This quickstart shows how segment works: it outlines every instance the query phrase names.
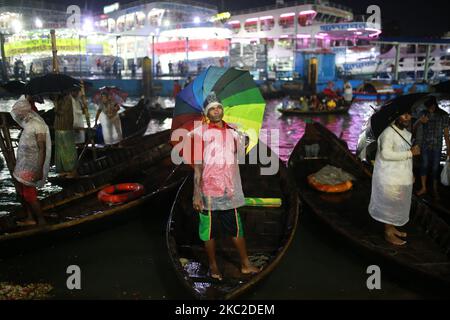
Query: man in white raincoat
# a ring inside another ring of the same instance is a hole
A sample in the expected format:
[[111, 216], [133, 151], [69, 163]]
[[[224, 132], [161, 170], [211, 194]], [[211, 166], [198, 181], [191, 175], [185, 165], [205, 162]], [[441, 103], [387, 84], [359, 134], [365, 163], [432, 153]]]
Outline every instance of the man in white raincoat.
[[13, 174], [18, 183], [18, 191], [23, 200], [23, 204], [27, 212], [27, 218], [23, 221], [18, 222], [18, 225], [25, 226], [46, 223], [42, 211], [37, 195], [37, 187], [42, 187], [46, 180], [48, 174], [51, 155], [51, 140], [48, 126], [44, 121], [36, 112], [32, 111], [30, 102], [24, 98], [20, 98], [14, 105], [11, 112], [11, 116], [23, 129], [18, 146], [16, 158], [17, 159]]
[[385, 129], [378, 139], [378, 147], [372, 181], [372, 193], [369, 208], [369, 212], [373, 219], [385, 224], [385, 239], [390, 243], [396, 245], [403, 245], [407, 243], [400, 238], [406, 238], [407, 234], [399, 231], [396, 227], [400, 227], [406, 225], [409, 220], [413, 183], [413, 163], [412, 158], [420, 154], [420, 149], [417, 145], [411, 148], [411, 133], [406, 129], [409, 125], [411, 121], [411, 114], [403, 114], [392, 125]]

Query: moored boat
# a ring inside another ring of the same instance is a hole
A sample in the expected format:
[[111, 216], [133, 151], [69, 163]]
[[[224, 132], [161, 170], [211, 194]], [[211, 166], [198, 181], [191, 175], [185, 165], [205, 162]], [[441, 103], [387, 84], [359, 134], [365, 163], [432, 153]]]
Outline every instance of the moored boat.
[[112, 179], [126, 173], [131, 174], [138, 171], [140, 167], [153, 159], [148, 157], [148, 155], [151, 149], [161, 144], [169, 141], [170, 137], [170, 129], [157, 133], [140, 137], [129, 138], [128, 142], [126, 146], [110, 150], [106, 149], [101, 156], [95, 159], [86, 159], [80, 162], [77, 168], [77, 176], [50, 176], [47, 180], [55, 184], [64, 186], [78, 180], [88, 180], [100, 176], [104, 176]]
[[173, 107], [168, 107], [170, 108], [150, 108], [149, 111], [152, 118], [171, 118], [173, 117], [174, 109]]
[[368, 81], [363, 84], [359, 87], [353, 92], [353, 96], [354, 100], [359, 101], [386, 101], [395, 98], [398, 94], [391, 85], [384, 83], [380, 81]]
[[[61, 235], [78, 233], [94, 223], [103, 224], [110, 219], [125, 217], [135, 209], [163, 194], [175, 190], [181, 183], [186, 175], [182, 168], [173, 164], [170, 157], [172, 147], [167, 141], [148, 150], [146, 157], [154, 159], [149, 163], [139, 166], [139, 174], [130, 174], [119, 179], [112, 179], [108, 176], [103, 175], [87, 180], [74, 183], [62, 191], [42, 199], [41, 203], [48, 225], [41, 226], [18, 227], [14, 220], [25, 215], [24, 211], [20, 209], [0, 218], [0, 256], [14, 254], [24, 249], [40, 245], [42, 243], [54, 243]], [[132, 201], [112, 205], [99, 201], [98, 192], [109, 186], [120, 183], [127, 183], [140, 184], [145, 191]]]
[[350, 106], [340, 106], [330, 110], [310, 110], [312, 109], [307, 110], [295, 109], [296, 108], [285, 109], [279, 108], [278, 111], [284, 115], [296, 115], [300, 116], [305, 115], [305, 116], [318, 115], [340, 114], [344, 114], [348, 112], [350, 108]]
[[203, 243], [200, 239], [198, 233], [198, 216], [192, 206], [193, 182], [193, 174], [185, 180], [179, 190], [171, 211], [167, 228], [167, 244], [170, 257], [177, 276], [188, 290], [198, 299], [232, 299], [244, 293], [269, 275], [282, 259], [292, 240], [296, 230], [299, 208], [298, 196], [294, 184], [283, 163], [278, 160], [280, 168], [276, 176], [261, 175], [260, 170], [262, 166], [246, 164], [240, 166], [243, 189], [245, 197], [270, 198], [281, 200], [281, 205], [271, 207], [255, 206], [247, 206], [239, 209], [244, 227], [249, 257], [255, 266], [264, 268], [260, 273], [253, 275], [245, 275], [241, 273], [238, 255], [230, 241], [224, 239], [218, 242], [216, 254], [219, 266], [224, 276], [223, 281], [218, 281], [208, 276], [208, 265]]
[[[319, 124], [307, 124], [305, 134], [295, 148], [289, 160], [289, 168], [296, 180], [301, 197], [305, 204], [310, 207], [315, 216], [339, 235], [346, 239], [371, 257], [371, 261], [386, 265], [401, 272], [396, 273], [400, 277], [407, 277], [406, 281], [419, 281], [425, 284], [432, 284], [437, 287], [441, 286], [446, 288], [450, 287], [450, 227], [438, 215], [434, 210], [413, 195], [409, 222], [404, 228], [408, 235], [408, 244], [401, 247], [393, 246], [385, 241], [384, 236], [383, 224], [377, 222], [371, 218], [368, 212], [371, 190], [371, 173], [349, 150], [345, 142], [339, 139], [335, 135]], [[317, 191], [307, 184], [307, 177], [326, 166], [331, 165], [342, 169], [356, 178], [350, 191], [337, 194], [330, 194]], [[319, 154], [313, 157], [307, 156], [305, 147], [318, 144], [320, 149]]]

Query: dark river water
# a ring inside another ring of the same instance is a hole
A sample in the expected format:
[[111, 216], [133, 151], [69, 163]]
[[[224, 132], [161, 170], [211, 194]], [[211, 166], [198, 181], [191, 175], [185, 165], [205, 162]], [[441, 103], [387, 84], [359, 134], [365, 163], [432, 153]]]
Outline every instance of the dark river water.
[[[135, 213], [136, 217], [96, 232], [83, 234], [22, 255], [0, 260], [0, 282], [9, 281], [21, 284], [40, 281], [52, 284], [55, 288], [51, 296], [57, 299], [190, 299], [173, 272], [166, 249], [165, 236], [166, 224], [174, 194], [170, 194]], [[248, 293], [243, 299], [411, 299], [439, 296], [433, 292], [415, 287], [413, 283], [400, 281], [395, 274], [382, 269], [382, 290], [368, 291], [366, 283], [368, 276], [366, 272], [368, 266], [378, 264], [375, 260], [364, 257], [349, 244], [318, 222], [306, 209], [302, 211], [298, 229], [291, 247], [279, 265], [268, 278]], [[361, 127], [372, 113], [369, 103], [359, 103], [353, 105], [348, 115], [335, 115], [312, 117], [348, 142], [350, 149], [355, 150]], [[285, 162], [304, 132], [305, 119], [300, 117], [284, 117], [276, 110], [278, 101], [270, 101], [267, 106], [263, 128], [278, 128], [280, 132], [280, 156]], [[0, 214], [16, 204], [15, 194], [8, 171], [4, 169], [0, 174]], [[66, 270], [69, 265], [79, 265], [82, 271], [82, 290], [69, 291], [66, 287]], [[152, 121], [148, 129], [153, 132], [171, 127], [171, 119], [163, 121]], [[48, 183], [41, 194], [45, 195], [59, 190]], [[8, 110], [14, 101], [1, 101], [0, 110]]]

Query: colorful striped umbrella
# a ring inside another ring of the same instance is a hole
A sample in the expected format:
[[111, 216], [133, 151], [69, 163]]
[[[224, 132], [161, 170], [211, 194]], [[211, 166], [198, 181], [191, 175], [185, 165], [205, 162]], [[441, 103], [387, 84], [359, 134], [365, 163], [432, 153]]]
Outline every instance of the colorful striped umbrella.
[[176, 101], [172, 125], [172, 130], [180, 128], [184, 128], [190, 131], [194, 128], [194, 121], [200, 121], [205, 122], [206, 120], [203, 114], [203, 105], [209, 93], [214, 92], [224, 108], [224, 121], [237, 126], [239, 130], [247, 134], [250, 138], [250, 142], [246, 152], [248, 152], [258, 143], [259, 135], [263, 120], [266, 103], [261, 94], [259, 89], [248, 71], [232, 68], [209, 67], [199, 75], [185, 88], [176, 96]]

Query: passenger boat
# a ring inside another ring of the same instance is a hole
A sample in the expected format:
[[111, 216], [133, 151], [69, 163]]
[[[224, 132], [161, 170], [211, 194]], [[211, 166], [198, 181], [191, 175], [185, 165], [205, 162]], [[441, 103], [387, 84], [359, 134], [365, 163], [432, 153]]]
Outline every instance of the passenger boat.
[[152, 148], [170, 140], [170, 129], [153, 134], [140, 137], [129, 138], [125, 146], [120, 148], [115, 148], [111, 150], [106, 149], [101, 156], [95, 159], [87, 159], [79, 163], [76, 176], [51, 176], [47, 179], [54, 184], [65, 186], [79, 180], [89, 180], [95, 177], [102, 176], [117, 177], [124, 173], [129, 174], [137, 171], [140, 166], [145, 163], [147, 154]]
[[[315, 109], [310, 106], [306, 109], [301, 108], [300, 103], [296, 102], [292, 103], [292, 102], [285, 101], [281, 103], [282, 107], [278, 108], [278, 111], [284, 115], [294, 115], [303, 116], [301, 115], [310, 116], [317, 115], [340, 114], [344, 114], [348, 112], [351, 106], [351, 103], [347, 103], [341, 98], [336, 99], [332, 99], [324, 104], [325, 105], [330, 102], [333, 103], [333, 108], [328, 108], [327, 106], [325, 110]], [[287, 102], [287, 107], [283, 108], [284, 102]], [[300, 98], [304, 100], [304, 97]]]
[[[420, 283], [448, 288], [450, 284], [450, 227], [428, 205], [417, 199], [413, 194], [410, 221], [404, 228], [408, 235], [408, 244], [401, 247], [393, 246], [385, 241], [383, 224], [377, 222], [371, 218], [368, 212], [371, 190], [371, 173], [349, 150], [345, 142], [339, 139], [335, 135], [319, 124], [307, 124], [305, 134], [295, 148], [289, 160], [289, 168], [297, 183], [301, 197], [305, 204], [310, 207], [315, 216], [334, 231], [367, 254], [373, 263], [380, 263], [396, 269], [398, 277], [406, 277], [406, 281]], [[317, 191], [306, 184], [307, 177], [323, 168], [326, 164], [341, 168], [356, 178], [352, 189], [344, 193], [336, 194], [328, 194]], [[317, 157], [306, 157], [305, 146], [319, 143], [320, 151]]]
[[[139, 173], [126, 175], [119, 179], [112, 179], [111, 174], [103, 175], [89, 179], [75, 182], [62, 191], [42, 199], [41, 204], [48, 223], [46, 226], [17, 227], [14, 221], [16, 217], [22, 217], [26, 214], [21, 209], [6, 216], [0, 217], [0, 255], [14, 255], [22, 250], [48, 243], [52, 244], [61, 236], [76, 235], [94, 225], [101, 225], [131, 215], [131, 211], [170, 191], [175, 191], [186, 176], [186, 172], [180, 167], [173, 164], [170, 157], [172, 146], [167, 142], [158, 144], [147, 151], [142, 162], [139, 168]], [[105, 188], [120, 183], [138, 183], [144, 187], [144, 193], [136, 199], [129, 202], [112, 205], [106, 204], [98, 199], [98, 193]], [[151, 209], [147, 209], [146, 213], [150, 213]]]
[[359, 101], [384, 101], [392, 99], [397, 96], [398, 92], [395, 91], [391, 85], [384, 83], [380, 81], [370, 81], [366, 82], [356, 89], [353, 93], [354, 100]]
[[245, 197], [272, 198], [281, 198], [281, 206], [269, 207], [254, 207], [247, 206], [239, 209], [244, 227], [249, 257], [255, 266], [263, 268], [261, 272], [255, 275], [243, 275], [240, 271], [240, 264], [237, 252], [229, 239], [218, 239], [216, 253], [219, 267], [223, 275], [223, 281], [218, 281], [208, 276], [208, 265], [203, 243], [200, 239], [198, 233], [198, 216], [192, 206], [193, 182], [193, 173], [188, 177], [180, 188], [173, 205], [170, 215], [167, 228], [167, 244], [170, 257], [177, 276], [187, 289], [198, 299], [230, 299], [235, 298], [247, 291], [269, 275], [279, 263], [285, 254], [292, 240], [296, 230], [299, 212], [299, 200], [294, 184], [283, 163], [279, 161], [279, 172], [275, 175], [261, 175], [261, 165], [244, 164], [240, 166], [243, 189]]

